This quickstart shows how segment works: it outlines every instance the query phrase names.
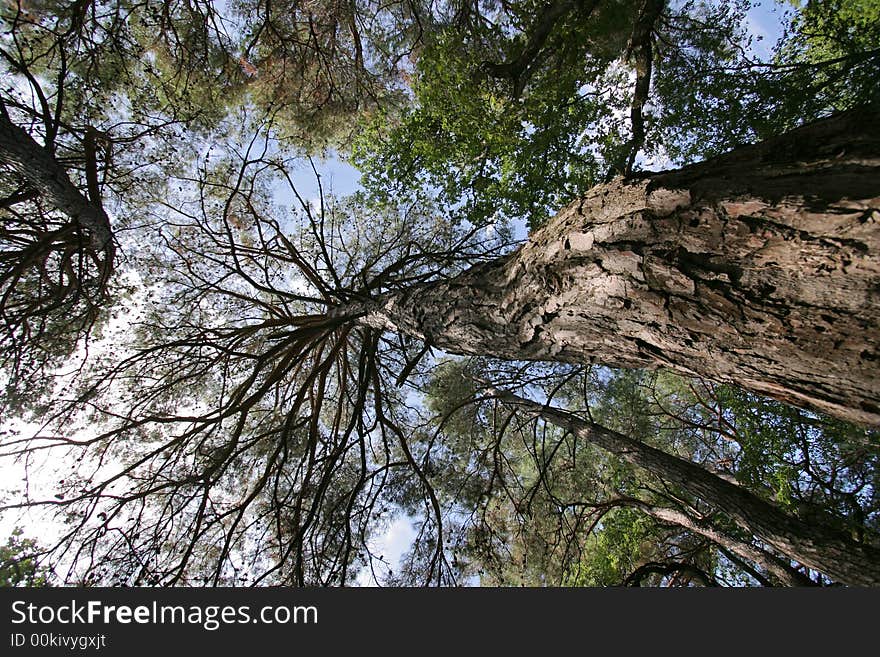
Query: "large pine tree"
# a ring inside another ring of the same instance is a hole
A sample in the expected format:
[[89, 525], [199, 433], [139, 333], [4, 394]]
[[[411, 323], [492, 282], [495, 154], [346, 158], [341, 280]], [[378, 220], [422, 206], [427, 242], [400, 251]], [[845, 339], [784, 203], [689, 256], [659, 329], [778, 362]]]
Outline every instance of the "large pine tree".
[[880, 111], [866, 107], [814, 123], [772, 139], [678, 170], [623, 178], [595, 187], [563, 209], [513, 254], [477, 266], [449, 280], [416, 286], [356, 308], [373, 325], [409, 333], [452, 353], [642, 368], [669, 367], [679, 372], [732, 383], [790, 402], [865, 424], [880, 425], [880, 384], [876, 366], [880, 336], [880, 225]]
[[[11, 499], [6, 508], [58, 508], [70, 527], [49, 550], [73, 582], [346, 584], [371, 557], [371, 538], [395, 508], [418, 508], [426, 519], [414, 557], [422, 582], [450, 582], [449, 511], [435, 470], [437, 451], [466, 462], [475, 456], [466, 445], [435, 447], [418, 390], [430, 378], [436, 350], [519, 361], [660, 368], [732, 384], [863, 425], [880, 425], [880, 388], [876, 373], [880, 140], [876, 91], [878, 17], [868, 11], [857, 29], [809, 3], [772, 62], [751, 61], [741, 28], [744, 3], [670, 3], [646, 0], [401, 3], [233, 3], [224, 7], [208, 2], [95, 2], [4, 5], [3, 71], [12, 82], [1, 91], [0, 314], [5, 411], [39, 423], [40, 430], [4, 441], [4, 455], [57, 454], [66, 472], [37, 494]], [[653, 479], [678, 487], [729, 520], [706, 527], [656, 499], [634, 498], [631, 507], [716, 542], [767, 581], [804, 583], [792, 559], [847, 583], [877, 582], [870, 518], [856, 538], [809, 532], [795, 519], [703, 473], [703, 466], [645, 449], [638, 434], [632, 452]], [[300, 176], [306, 155], [330, 146], [348, 149], [363, 169], [363, 193], [334, 199], [316, 174], [316, 193], [304, 192]], [[514, 249], [508, 222], [529, 222], [531, 235]], [[649, 157], [673, 158], [677, 169], [661, 172], [642, 171]], [[851, 430], [870, 453], [874, 431]], [[847, 492], [861, 509], [867, 483]], [[103, 321], [110, 312], [123, 313], [122, 326]], [[496, 387], [525, 382], [514, 373]]]

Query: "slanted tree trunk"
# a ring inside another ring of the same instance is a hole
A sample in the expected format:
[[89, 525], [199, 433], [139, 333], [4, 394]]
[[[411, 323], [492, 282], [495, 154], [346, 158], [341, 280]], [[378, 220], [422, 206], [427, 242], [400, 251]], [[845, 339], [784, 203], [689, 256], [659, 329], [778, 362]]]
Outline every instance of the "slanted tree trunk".
[[668, 367], [677, 372], [735, 384], [796, 405], [812, 408], [858, 423], [880, 424], [880, 111], [874, 108], [852, 111], [799, 128], [780, 137], [678, 170], [618, 180], [595, 188], [563, 209], [512, 255], [473, 268], [452, 279], [419, 286], [381, 298], [361, 321], [413, 334], [449, 352], [522, 360], [549, 360], [637, 368]]
[[23, 129], [12, 122], [4, 108], [0, 107], [0, 161], [29, 183], [46, 202], [65, 215], [87, 232], [91, 248], [104, 253], [108, 266], [112, 266], [113, 248], [113, 237], [110, 221], [100, 204], [89, 199], [72, 183], [66, 172], [47, 149], [41, 146]]
[[814, 582], [802, 573], [772, 554], [719, 530], [707, 521], [699, 521], [678, 510], [651, 504], [640, 500], [634, 500], [628, 504], [660, 521], [678, 526], [708, 539], [720, 547], [737, 556], [760, 567], [782, 586], [816, 586]]
[[[835, 529], [816, 523], [806, 523], [738, 485], [730, 482], [687, 460], [677, 457], [570, 413], [534, 402], [500, 389], [490, 389], [490, 393], [507, 405], [514, 405], [543, 420], [568, 431], [631, 464], [648, 471], [674, 485], [726, 515], [740, 527], [788, 557], [825, 574], [835, 581], [856, 586], [880, 586], [880, 549], [858, 541]], [[645, 510], [656, 516], [687, 526], [683, 520], [684, 516], [646, 506]], [[709, 529], [695, 523], [689, 528], [708, 536]], [[746, 556], [741, 547], [729, 543], [725, 547], [737, 547], [735, 553]], [[773, 569], [775, 576], [785, 575], [780, 569]], [[713, 541], [722, 534], [714, 532]]]

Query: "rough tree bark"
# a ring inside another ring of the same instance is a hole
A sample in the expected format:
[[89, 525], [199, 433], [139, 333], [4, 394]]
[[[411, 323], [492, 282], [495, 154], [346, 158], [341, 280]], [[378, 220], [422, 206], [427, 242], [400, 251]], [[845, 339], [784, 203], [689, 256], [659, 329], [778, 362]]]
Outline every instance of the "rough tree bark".
[[[490, 393], [506, 404], [515, 405], [529, 413], [568, 431], [638, 467], [642, 468], [677, 486], [724, 514], [745, 530], [790, 558], [825, 574], [835, 581], [856, 586], [880, 586], [880, 549], [857, 541], [844, 533], [817, 523], [807, 523], [755, 495], [749, 491], [714, 474], [702, 467], [572, 414], [522, 398], [506, 390], [491, 389]], [[662, 511], [646, 505], [643, 509], [660, 518], [688, 526], [683, 515], [670, 510]], [[710, 536], [708, 528], [693, 523], [689, 528], [706, 536]], [[711, 538], [728, 548], [734, 545], [724, 542], [721, 532], [713, 532]], [[769, 571], [779, 577], [785, 576], [782, 570], [774, 568]], [[748, 556], [737, 548], [736, 553], [754, 560], [755, 554]]]
[[66, 172], [47, 149], [41, 146], [23, 129], [12, 122], [4, 107], [0, 111], [0, 161], [29, 183], [44, 200], [88, 232], [90, 245], [95, 251], [103, 252], [111, 265], [113, 254], [113, 236], [109, 218], [99, 203], [90, 201], [71, 181]]
[[654, 505], [638, 500], [633, 500], [630, 505], [662, 522], [678, 526], [705, 537], [717, 545], [745, 560], [759, 566], [781, 586], [815, 586], [816, 584], [805, 575], [774, 555], [717, 529], [708, 521], [699, 521], [678, 510]]
[[753, 391], [859, 423], [880, 424], [880, 114], [877, 107], [848, 112], [683, 169], [618, 180], [596, 187], [561, 211], [512, 255], [471, 269], [454, 278], [388, 295], [360, 311], [366, 323], [416, 335], [451, 353], [487, 355], [516, 360], [549, 360], [641, 368], [668, 367], [678, 372], [737, 384]]

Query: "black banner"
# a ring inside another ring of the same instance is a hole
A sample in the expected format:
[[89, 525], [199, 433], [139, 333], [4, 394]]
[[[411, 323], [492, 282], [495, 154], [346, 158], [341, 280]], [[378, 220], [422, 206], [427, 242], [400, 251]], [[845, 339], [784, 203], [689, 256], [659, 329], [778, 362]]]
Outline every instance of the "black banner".
[[719, 645], [748, 639], [761, 646], [832, 648], [858, 647], [868, 634], [873, 635], [880, 590], [765, 591], [761, 590], [510, 589], [109, 589], [48, 588], [44, 589], [0, 589], [2, 629], [0, 654], [125, 654], [135, 650], [174, 654], [188, 647], [201, 653], [244, 654], [258, 647], [281, 647], [286, 655], [308, 650], [369, 647], [393, 654], [420, 651], [424, 648], [525, 650], [563, 649], [573, 645], [586, 651], [649, 648], [674, 644]]

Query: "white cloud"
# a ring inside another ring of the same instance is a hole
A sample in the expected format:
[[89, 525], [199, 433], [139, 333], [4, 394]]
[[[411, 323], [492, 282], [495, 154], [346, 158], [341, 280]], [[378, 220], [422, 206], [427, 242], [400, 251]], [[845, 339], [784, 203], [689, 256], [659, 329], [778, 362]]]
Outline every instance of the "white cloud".
[[[388, 526], [384, 534], [369, 542], [372, 553], [382, 557], [382, 562], [374, 562], [373, 566], [378, 577], [386, 575], [391, 568], [395, 573], [399, 571], [400, 561], [403, 555], [407, 552], [416, 536], [416, 532], [412, 525], [412, 519], [405, 515], [396, 517]], [[375, 586], [379, 584], [374, 578], [372, 571], [368, 565], [360, 574], [356, 583], [360, 586]]]

